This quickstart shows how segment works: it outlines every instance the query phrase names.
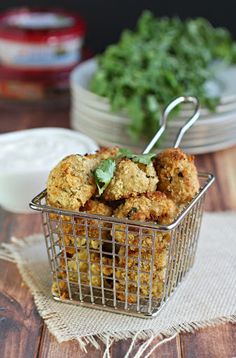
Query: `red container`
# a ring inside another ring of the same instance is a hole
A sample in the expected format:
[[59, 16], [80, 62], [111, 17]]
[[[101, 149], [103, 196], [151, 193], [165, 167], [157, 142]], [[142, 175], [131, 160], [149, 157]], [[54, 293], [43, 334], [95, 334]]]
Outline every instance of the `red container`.
[[7, 98], [30, 100], [38, 100], [68, 89], [69, 83], [69, 75], [71, 71], [80, 61], [82, 57], [82, 47], [85, 35], [85, 24], [81, 17], [62, 10], [46, 9], [48, 10], [21, 8], [14, 10], [10, 10], [1, 14], [0, 15], [0, 96]]

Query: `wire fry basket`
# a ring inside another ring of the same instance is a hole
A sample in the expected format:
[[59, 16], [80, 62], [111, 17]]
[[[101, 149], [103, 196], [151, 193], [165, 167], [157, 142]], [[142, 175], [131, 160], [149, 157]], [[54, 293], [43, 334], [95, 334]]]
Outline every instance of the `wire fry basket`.
[[[46, 205], [46, 191], [42, 192], [32, 200], [31, 208], [42, 212], [43, 227], [48, 255], [53, 281], [52, 295], [55, 299], [91, 307], [145, 317], [152, 317], [156, 315], [192, 266], [194, 262], [202, 216], [205, 193], [214, 180], [213, 176], [209, 174], [199, 174], [201, 188], [198, 194], [171, 225], [165, 226], [135, 222], [128, 220], [119, 220], [115, 218], [55, 209]], [[117, 240], [122, 234], [124, 238], [124, 244]], [[134, 254], [130, 256], [130, 248]]]
[[[130, 220], [59, 209], [48, 206], [46, 190], [36, 196], [30, 204], [31, 208], [41, 212], [48, 257], [52, 274], [52, 294], [55, 300], [66, 302], [99, 309], [147, 318], [154, 317], [168, 300], [178, 285], [184, 278], [194, 262], [201, 223], [205, 194], [214, 180], [214, 176], [206, 173], [199, 173], [200, 189], [198, 193], [170, 225], [159, 225], [155, 223], [138, 222]], [[160, 132], [145, 150], [146, 154], [163, 132], [166, 118], [164, 118]], [[185, 129], [179, 132], [177, 140], [179, 145], [179, 138], [183, 136]], [[197, 110], [188, 123], [196, 119]]]

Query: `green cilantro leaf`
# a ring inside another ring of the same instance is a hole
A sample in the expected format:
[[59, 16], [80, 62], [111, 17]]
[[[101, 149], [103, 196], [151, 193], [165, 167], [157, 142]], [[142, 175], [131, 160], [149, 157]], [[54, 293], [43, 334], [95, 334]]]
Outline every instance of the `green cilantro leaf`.
[[131, 151], [125, 148], [119, 148], [119, 151], [117, 156], [118, 160], [120, 158], [125, 158], [123, 157], [130, 158], [131, 158], [133, 154]]
[[104, 159], [95, 170], [94, 173], [95, 180], [98, 190], [98, 191], [100, 197], [104, 191], [109, 184], [112, 179], [116, 168], [116, 164], [114, 160], [110, 159]]
[[147, 153], [149, 154], [133, 155], [134, 156], [130, 159], [132, 159], [132, 161], [143, 164], [148, 165], [149, 165], [156, 155], [157, 154], [151, 153]]
[[137, 163], [146, 164], [144, 165], [149, 165], [154, 157], [157, 155], [153, 153], [141, 154], [140, 155], [134, 154], [129, 150], [124, 148], [120, 148], [117, 156], [118, 160], [120, 158], [128, 158], [132, 160], [133, 162]]

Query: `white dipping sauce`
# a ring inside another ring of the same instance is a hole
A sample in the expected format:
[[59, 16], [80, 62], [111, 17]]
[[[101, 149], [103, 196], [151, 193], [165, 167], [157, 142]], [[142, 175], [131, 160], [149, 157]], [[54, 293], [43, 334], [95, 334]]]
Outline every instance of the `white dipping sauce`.
[[40, 128], [38, 129], [31, 129], [23, 131], [9, 133], [0, 135], [0, 204], [6, 209], [13, 212], [32, 212], [28, 205], [32, 198], [46, 187], [47, 178], [50, 171], [61, 159], [70, 154], [82, 154], [94, 152], [98, 149], [97, 144], [90, 138], [80, 133], [75, 132], [71, 130], [59, 128]]

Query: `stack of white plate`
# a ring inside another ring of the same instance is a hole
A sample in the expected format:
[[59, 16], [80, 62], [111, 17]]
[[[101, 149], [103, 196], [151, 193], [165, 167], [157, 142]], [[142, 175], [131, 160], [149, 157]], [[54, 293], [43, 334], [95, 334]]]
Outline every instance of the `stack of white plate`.
[[[130, 148], [135, 151], [141, 151], [147, 144], [141, 139], [137, 145], [133, 144], [126, 130], [130, 120], [125, 113], [112, 113], [108, 99], [103, 97], [98, 96], [89, 90], [89, 84], [92, 77], [97, 68], [96, 60], [92, 59], [81, 64], [72, 72], [71, 79], [71, 94], [72, 98], [71, 117], [71, 127], [90, 136], [101, 145], [118, 145]], [[220, 96], [220, 102], [215, 113], [211, 113], [205, 108], [201, 108], [201, 116], [192, 128], [187, 132], [182, 141], [181, 146], [185, 151], [195, 154], [210, 152], [226, 148], [236, 144], [236, 66], [231, 66], [218, 71], [217, 79], [213, 82], [208, 84], [208, 90], [215, 94]], [[191, 108], [185, 106], [179, 115], [168, 123], [168, 128], [159, 145], [163, 148], [172, 146], [178, 130], [192, 113]]]

